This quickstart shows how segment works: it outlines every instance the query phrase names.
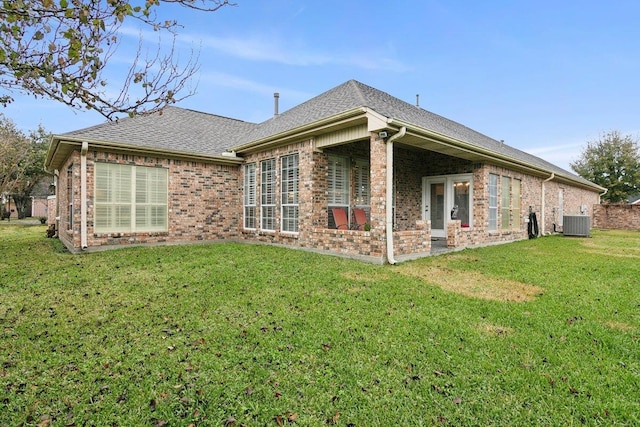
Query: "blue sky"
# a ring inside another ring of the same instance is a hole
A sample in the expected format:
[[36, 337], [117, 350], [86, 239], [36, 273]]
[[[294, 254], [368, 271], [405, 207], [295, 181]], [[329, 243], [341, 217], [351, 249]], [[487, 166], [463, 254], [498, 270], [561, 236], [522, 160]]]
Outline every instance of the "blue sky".
[[[193, 83], [197, 94], [180, 102], [178, 106], [254, 122], [266, 121], [273, 113], [273, 92], [279, 92], [281, 112], [353, 78], [413, 104], [420, 94], [420, 106], [569, 170], [569, 163], [577, 158], [587, 142], [598, 139], [602, 133], [614, 130], [640, 137], [640, 2], [623, 0], [605, 1], [517, 1], [353, 0], [349, 1], [237, 0], [238, 7], [228, 7], [213, 13], [194, 12], [163, 4], [159, 10], [165, 17], [175, 17], [183, 25], [175, 45], [182, 59], [188, 58], [192, 49], [199, 51], [200, 68]], [[101, 123], [105, 120], [95, 112], [78, 112], [61, 104], [20, 95], [2, 112], [25, 130], [35, 129], [40, 123], [48, 130], [57, 134]], [[131, 61], [140, 31], [125, 25], [120, 49], [112, 59], [114, 69]], [[110, 91], [119, 89], [116, 77], [108, 83]]]

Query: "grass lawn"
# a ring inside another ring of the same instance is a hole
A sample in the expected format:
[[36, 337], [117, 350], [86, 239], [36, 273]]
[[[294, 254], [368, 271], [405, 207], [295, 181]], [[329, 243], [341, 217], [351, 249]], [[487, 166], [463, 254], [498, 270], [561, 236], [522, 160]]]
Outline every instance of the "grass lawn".
[[640, 232], [594, 231], [591, 239], [552, 237], [460, 252], [391, 266], [376, 266], [339, 258], [267, 246], [224, 244], [132, 248], [73, 256], [65, 252], [58, 241], [45, 238], [45, 226], [0, 223], [0, 425], [69, 426], [225, 426], [334, 425], [344, 426], [441, 425], [445, 426], [588, 425], [640, 425]]

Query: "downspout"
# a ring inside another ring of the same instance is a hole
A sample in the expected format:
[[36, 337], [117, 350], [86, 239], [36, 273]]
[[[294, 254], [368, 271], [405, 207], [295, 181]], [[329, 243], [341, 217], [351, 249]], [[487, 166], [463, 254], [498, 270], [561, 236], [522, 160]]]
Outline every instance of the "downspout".
[[403, 137], [406, 133], [406, 127], [404, 126], [400, 128], [399, 132], [389, 138], [386, 142], [386, 197], [385, 195], [386, 216], [385, 220], [386, 228], [387, 260], [389, 264], [395, 264], [394, 251], [393, 226], [393, 208], [392, 204], [393, 200], [393, 144], [395, 140]]
[[59, 176], [59, 170], [55, 168], [54, 172], [54, 176], [55, 200], [55, 211], [54, 215], [55, 233], [55, 237], [59, 237], [59, 233], [60, 211], [60, 202], [58, 186]]
[[81, 207], [80, 205], [81, 217], [80, 229], [81, 239], [81, 249], [83, 250], [87, 249], [87, 181], [87, 161], [88, 143], [83, 141], [81, 151], [81, 199]]
[[546, 197], [545, 190], [545, 184], [555, 178], [555, 173], [552, 172], [550, 177], [544, 180], [543, 179], [541, 191], [542, 192], [541, 199], [541, 223], [540, 234], [542, 237], [545, 233], [545, 195]]
[[608, 189], [609, 188], [605, 188], [603, 193], [599, 195], [599, 203], [601, 203], [601, 199], [606, 193], [607, 195]]

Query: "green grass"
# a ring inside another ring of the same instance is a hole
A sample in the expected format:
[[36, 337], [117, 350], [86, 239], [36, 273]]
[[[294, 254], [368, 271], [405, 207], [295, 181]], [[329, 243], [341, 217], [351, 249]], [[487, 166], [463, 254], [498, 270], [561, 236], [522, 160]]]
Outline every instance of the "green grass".
[[[73, 256], [65, 252], [58, 241], [45, 238], [45, 227], [13, 224], [0, 227], [0, 425], [81, 426], [158, 426], [383, 425], [508, 426], [523, 425], [639, 425], [640, 413], [640, 233], [596, 231], [591, 239], [552, 237], [466, 251], [393, 266], [375, 266], [344, 259], [261, 245], [218, 244], [125, 249]], [[499, 286], [515, 295], [523, 288], [536, 290], [518, 303], [490, 291]], [[466, 281], [473, 284], [461, 293]]]

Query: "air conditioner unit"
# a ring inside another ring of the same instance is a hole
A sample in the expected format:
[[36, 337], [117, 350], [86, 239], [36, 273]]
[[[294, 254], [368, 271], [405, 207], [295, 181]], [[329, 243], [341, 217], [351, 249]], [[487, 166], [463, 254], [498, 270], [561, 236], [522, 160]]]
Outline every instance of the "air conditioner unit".
[[563, 216], [563, 233], [565, 236], [569, 236], [590, 237], [590, 217], [585, 215], [577, 215], [575, 216]]

